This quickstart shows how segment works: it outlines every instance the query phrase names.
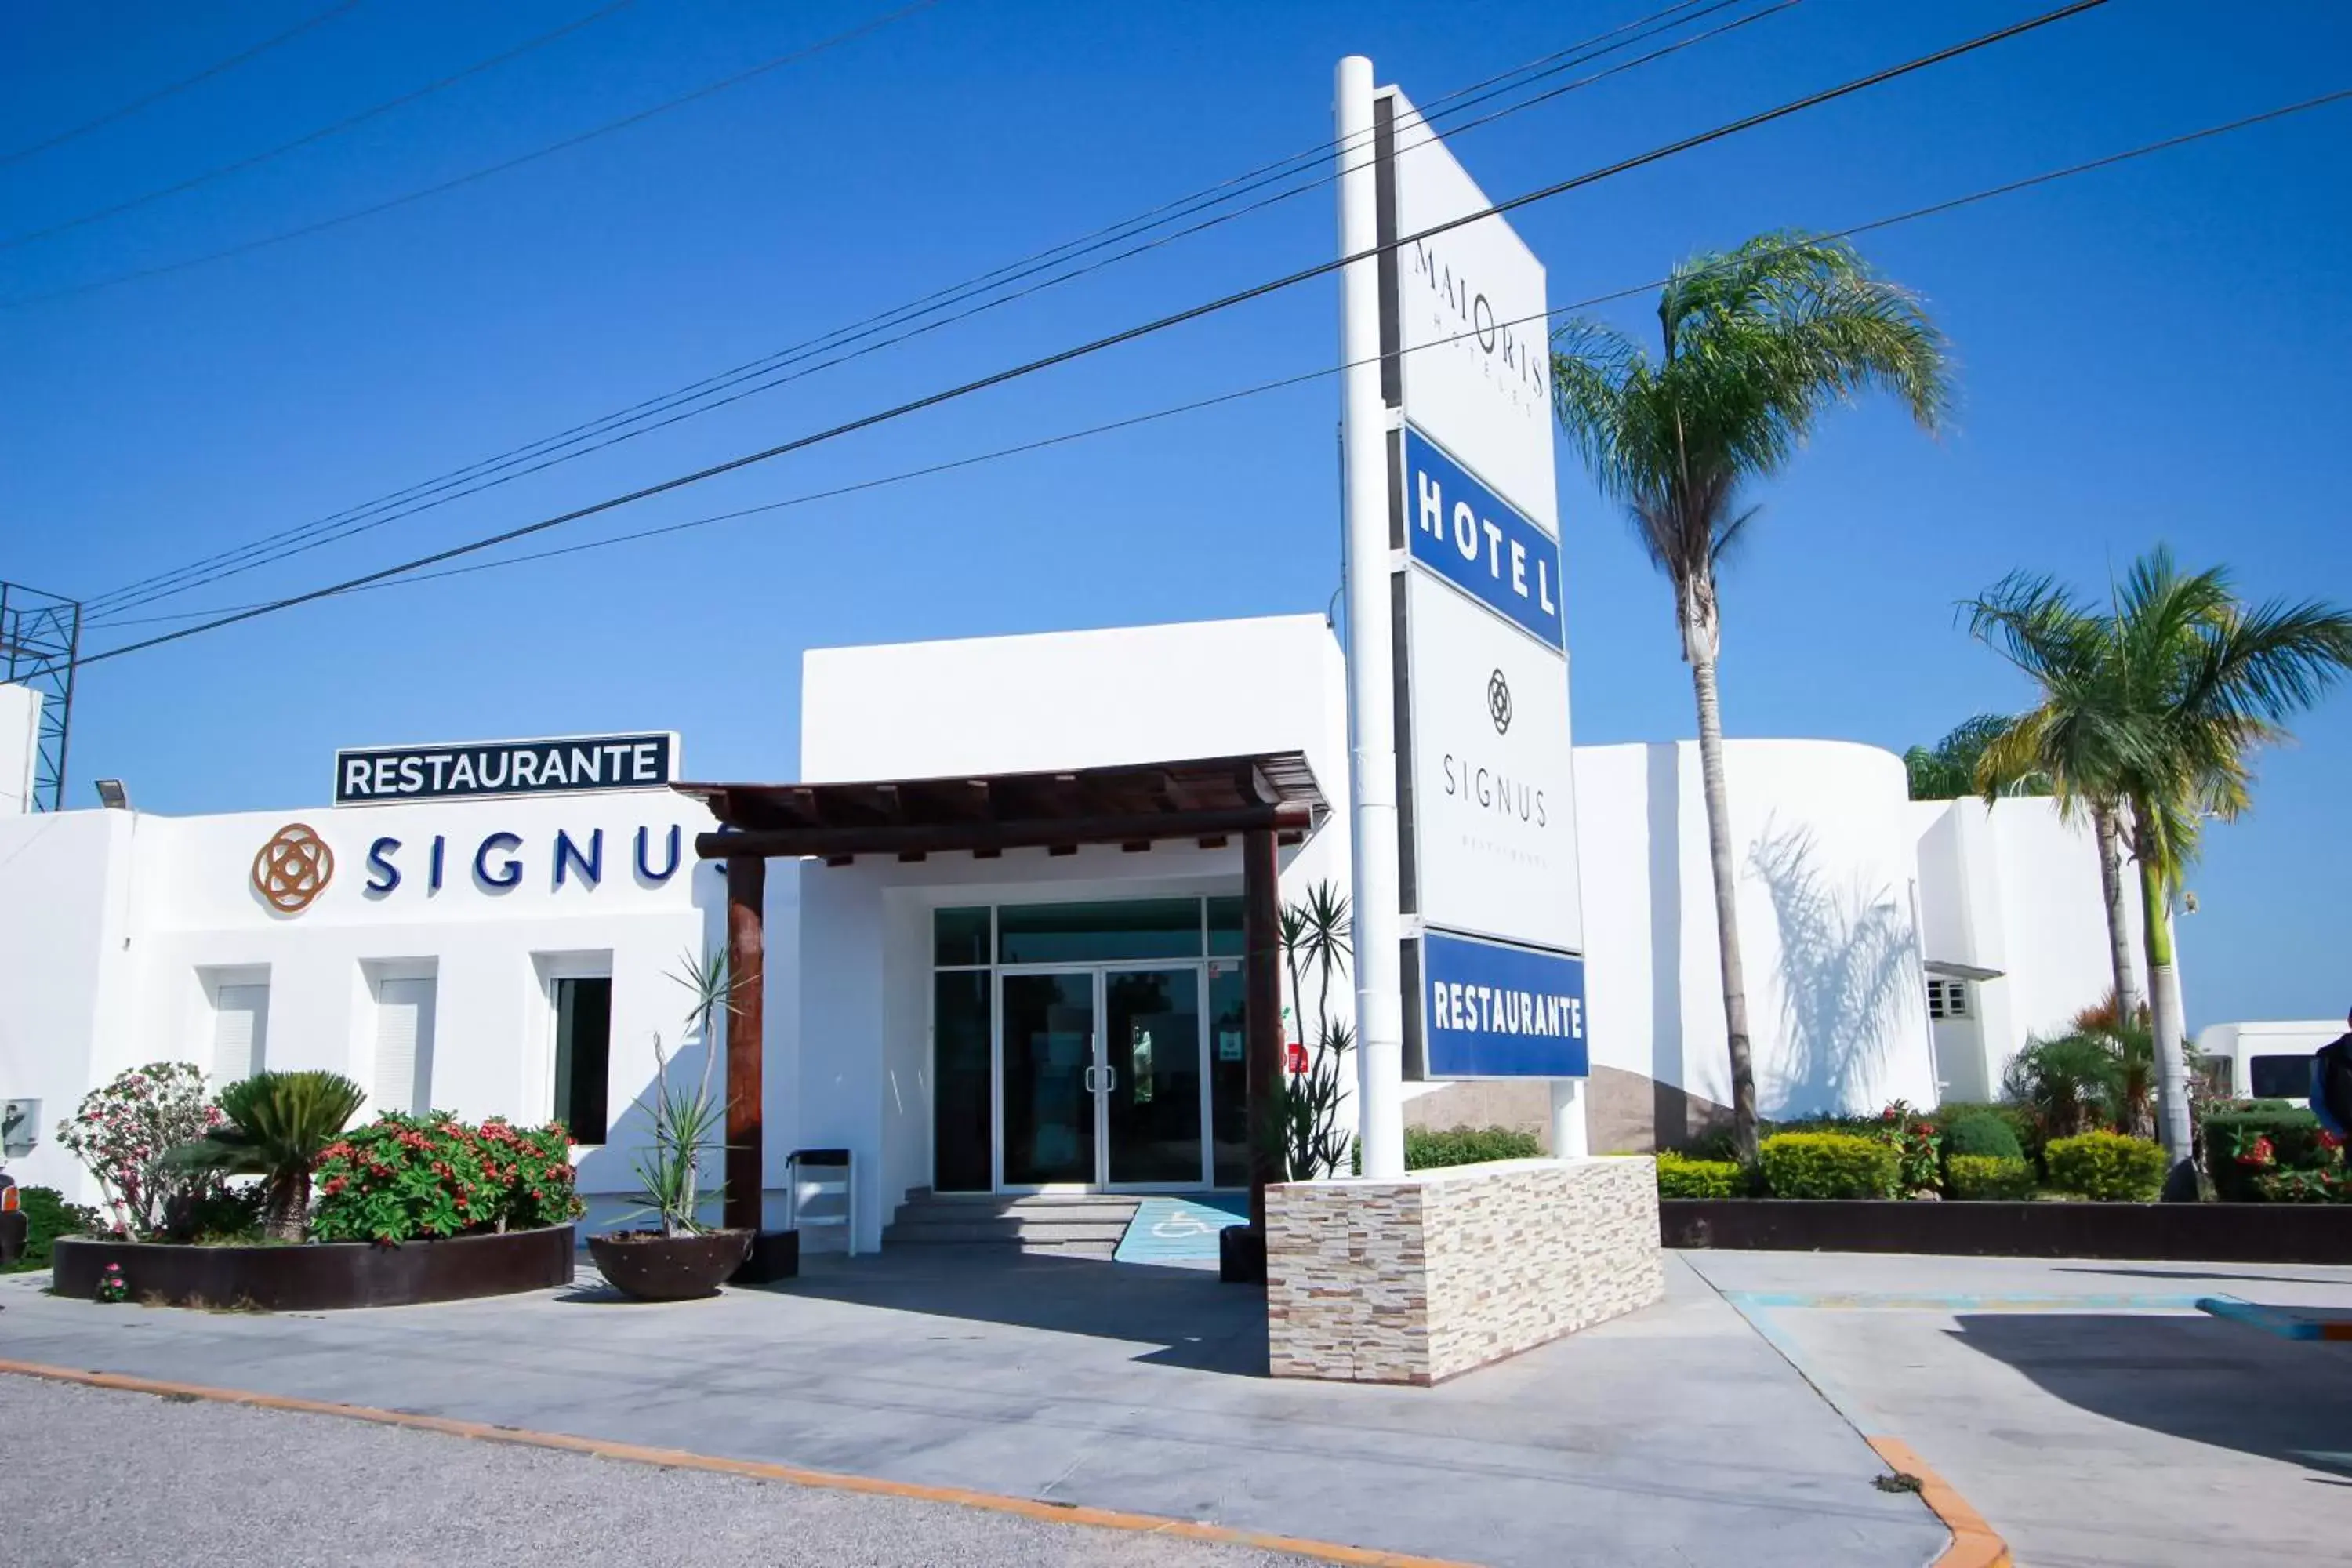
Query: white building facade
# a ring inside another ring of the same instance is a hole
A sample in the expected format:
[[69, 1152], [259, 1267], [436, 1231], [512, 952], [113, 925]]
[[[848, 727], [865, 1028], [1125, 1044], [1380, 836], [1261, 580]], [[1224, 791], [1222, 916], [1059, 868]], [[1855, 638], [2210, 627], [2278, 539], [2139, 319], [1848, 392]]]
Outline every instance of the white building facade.
[[[16, 1180], [91, 1195], [52, 1130], [93, 1086], [153, 1059], [193, 1060], [223, 1080], [262, 1068], [332, 1068], [368, 1089], [371, 1108], [572, 1123], [594, 1223], [626, 1214], [657, 1039], [688, 1073], [718, 1045], [686, 1031], [688, 994], [668, 977], [725, 939], [726, 871], [693, 850], [715, 820], [696, 797], [655, 787], [331, 805], [179, 819], [119, 809], [0, 816], [0, 1100], [34, 1102], [35, 1147], [8, 1160]], [[1072, 1186], [1161, 1190], [1241, 1185], [1239, 846], [1203, 841], [770, 862], [767, 877], [763, 1164], [775, 1187], [795, 1149], [848, 1149], [855, 1161], [862, 1249], [910, 1192]], [[2109, 981], [2090, 839], [2040, 801], [1914, 805], [1893, 754], [1843, 742], [1759, 740], [1727, 747], [1759, 1100], [1767, 1117], [1983, 1097], [2017, 1046], [2104, 994]], [[1348, 799], [1347, 680], [1339, 647], [1320, 616], [1291, 617], [814, 651], [804, 658], [801, 783], [931, 780], [1279, 753], [1300, 757], [1326, 803]], [[1729, 1096], [1705, 821], [1695, 747], [1675, 743], [1578, 748], [1575, 798], [1588, 966], [1589, 1125], [1594, 1152], [1645, 1149], [1709, 1125]], [[1411, 1121], [1549, 1125], [1543, 1084], [1408, 1085]], [[1350, 886], [1348, 825], [1338, 810], [1280, 850], [1282, 897]], [[1968, 1030], [1928, 1017], [1931, 981], [1964, 981]]]

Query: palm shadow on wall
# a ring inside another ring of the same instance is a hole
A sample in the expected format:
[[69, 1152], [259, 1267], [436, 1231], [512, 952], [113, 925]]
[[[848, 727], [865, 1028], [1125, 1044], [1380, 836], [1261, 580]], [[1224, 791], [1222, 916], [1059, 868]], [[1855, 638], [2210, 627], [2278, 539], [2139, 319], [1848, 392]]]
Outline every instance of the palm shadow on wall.
[[1805, 828], [1777, 828], [1769, 818], [1750, 856], [1751, 866], [1770, 894], [1780, 940], [1782, 1064], [1778, 1081], [1759, 1086], [1764, 1115], [1780, 1117], [1847, 1110], [1850, 1093], [1874, 1100], [1881, 1067], [1903, 1024], [1906, 997], [1919, 994], [1923, 983], [1906, 904], [1884, 884], [1873, 890], [1858, 876], [1839, 886], [1823, 870], [1812, 833]]

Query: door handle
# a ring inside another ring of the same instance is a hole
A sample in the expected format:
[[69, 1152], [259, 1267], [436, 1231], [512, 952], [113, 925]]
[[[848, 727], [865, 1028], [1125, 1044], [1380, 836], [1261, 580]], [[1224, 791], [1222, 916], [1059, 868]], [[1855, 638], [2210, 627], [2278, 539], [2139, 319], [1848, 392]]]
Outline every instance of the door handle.
[[1097, 1066], [1089, 1064], [1084, 1070], [1082, 1083], [1084, 1091], [1089, 1094], [1097, 1094], [1101, 1092], [1097, 1076], [1101, 1069]]
[[1115, 1066], [1107, 1065], [1101, 1069], [1105, 1075], [1104, 1092], [1108, 1093], [1117, 1091], [1118, 1075]]

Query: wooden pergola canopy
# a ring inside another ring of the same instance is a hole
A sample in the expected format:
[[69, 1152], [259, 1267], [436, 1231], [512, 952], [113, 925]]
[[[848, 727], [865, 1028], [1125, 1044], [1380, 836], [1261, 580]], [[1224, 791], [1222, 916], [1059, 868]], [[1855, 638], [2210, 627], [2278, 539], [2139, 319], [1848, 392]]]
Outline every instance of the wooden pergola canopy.
[[838, 864], [860, 855], [889, 854], [913, 859], [932, 853], [967, 851], [984, 857], [1024, 847], [1065, 849], [1106, 843], [1140, 849], [1158, 840], [1222, 840], [1232, 835], [1268, 829], [1288, 839], [1312, 830], [1329, 810], [1303, 752], [1289, 752], [1061, 771], [841, 783], [795, 784], [680, 783], [672, 787], [703, 801], [724, 826], [696, 839], [698, 857], [818, 857]]

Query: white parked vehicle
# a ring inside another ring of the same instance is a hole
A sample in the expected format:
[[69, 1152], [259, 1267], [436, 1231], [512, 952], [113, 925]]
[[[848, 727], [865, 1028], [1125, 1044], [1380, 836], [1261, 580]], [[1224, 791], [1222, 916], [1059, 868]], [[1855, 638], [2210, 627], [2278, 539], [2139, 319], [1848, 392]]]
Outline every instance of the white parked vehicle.
[[2194, 1065], [2217, 1091], [2233, 1098], [2284, 1099], [2305, 1104], [2309, 1099], [2311, 1061], [2315, 1052], [2347, 1031], [2343, 1020], [2244, 1022], [2211, 1025], [2199, 1031], [2193, 1046]]

